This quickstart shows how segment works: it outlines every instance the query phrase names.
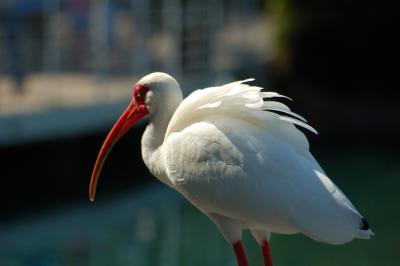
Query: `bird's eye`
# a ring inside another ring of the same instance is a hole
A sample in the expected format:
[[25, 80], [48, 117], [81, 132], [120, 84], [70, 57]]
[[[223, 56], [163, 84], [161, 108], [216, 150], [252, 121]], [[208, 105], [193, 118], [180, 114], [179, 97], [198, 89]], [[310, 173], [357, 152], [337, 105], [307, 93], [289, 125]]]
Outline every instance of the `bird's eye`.
[[134, 86], [133, 97], [134, 97], [136, 102], [142, 104], [143, 104], [145, 99], [144, 99], [146, 94], [149, 90], [149, 88], [147, 86], [139, 84], [137, 84]]

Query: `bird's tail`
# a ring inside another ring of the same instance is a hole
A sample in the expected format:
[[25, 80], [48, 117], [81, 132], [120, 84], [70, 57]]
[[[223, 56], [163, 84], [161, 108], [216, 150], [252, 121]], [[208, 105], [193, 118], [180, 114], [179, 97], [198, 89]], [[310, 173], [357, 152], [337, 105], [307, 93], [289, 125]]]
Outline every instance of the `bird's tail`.
[[367, 221], [363, 218], [362, 219], [360, 225], [360, 229], [356, 234], [355, 238], [362, 239], [370, 239], [375, 235], [372, 230], [371, 230]]
[[369, 230], [359, 230], [356, 235], [355, 238], [362, 239], [370, 239], [375, 235], [371, 229], [367, 229]]

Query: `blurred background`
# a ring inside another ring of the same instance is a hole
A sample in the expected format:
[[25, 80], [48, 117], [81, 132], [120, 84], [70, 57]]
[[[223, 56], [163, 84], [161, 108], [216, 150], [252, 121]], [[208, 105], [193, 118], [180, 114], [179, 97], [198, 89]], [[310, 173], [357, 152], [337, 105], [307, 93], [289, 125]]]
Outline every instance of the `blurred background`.
[[[0, 266], [105, 265], [236, 265], [233, 252], [212, 223], [173, 191], [150, 176], [142, 161], [140, 153], [140, 138], [146, 123], [140, 124], [115, 146], [104, 168], [95, 203], [89, 203], [87, 192], [91, 171], [98, 151], [107, 132], [130, 100], [133, 85], [145, 74], [155, 71], [164, 71], [174, 76], [180, 83], [185, 95], [196, 89], [250, 77], [256, 78], [255, 84], [291, 97], [294, 101], [288, 103], [293, 110], [302, 115], [320, 132], [318, 136], [308, 134], [312, 151], [328, 174], [350, 198], [368, 220], [377, 237], [370, 241], [357, 240], [342, 246], [331, 246], [317, 243], [302, 236], [273, 235], [271, 245], [275, 265], [398, 265], [400, 208], [398, 188], [400, 184], [398, 144], [397, 139], [400, 133], [396, 52], [399, 46], [395, 42], [397, 13], [385, 1], [205, 0], [0, 0]], [[260, 250], [246, 231], [244, 241], [251, 265], [262, 265]]]

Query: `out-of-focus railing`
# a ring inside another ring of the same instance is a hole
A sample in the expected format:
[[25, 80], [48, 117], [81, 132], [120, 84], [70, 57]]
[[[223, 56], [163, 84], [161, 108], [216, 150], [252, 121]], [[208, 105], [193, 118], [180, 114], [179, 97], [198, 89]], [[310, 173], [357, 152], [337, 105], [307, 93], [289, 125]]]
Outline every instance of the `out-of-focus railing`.
[[[9, 124], [8, 120], [19, 121], [21, 116], [46, 115], [54, 110], [67, 112], [73, 109], [84, 109], [89, 106], [99, 105], [103, 106], [118, 103], [124, 104], [131, 95], [132, 86], [141, 76], [154, 71], [163, 71], [172, 75], [180, 82], [185, 95], [195, 89], [227, 81], [232, 81], [231, 72], [241, 62], [260, 62], [266, 60], [265, 21], [262, 16], [262, 10], [250, 4], [243, 5], [239, 0], [221, 1], [210, 1], [152, 0], [153, 1], [127, 0], [24, 0], [10, 1], [6, 0], [0, 3], [0, 117], [0, 143], [5, 143], [19, 135], [18, 128], [25, 129], [24, 125]], [[13, 128], [13, 138], [9, 137], [9, 128]], [[104, 119], [104, 126], [109, 126], [111, 121]], [[49, 135], [45, 126], [43, 135]], [[73, 117], [66, 121], [75, 121]]]

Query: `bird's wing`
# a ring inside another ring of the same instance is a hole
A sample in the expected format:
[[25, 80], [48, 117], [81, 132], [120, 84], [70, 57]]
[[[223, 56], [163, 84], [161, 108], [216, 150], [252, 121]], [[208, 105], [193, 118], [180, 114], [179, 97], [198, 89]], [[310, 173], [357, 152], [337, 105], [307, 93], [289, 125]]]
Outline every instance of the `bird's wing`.
[[317, 240], [333, 243], [348, 241], [354, 237], [361, 221], [359, 214], [347, 198], [326, 175], [309, 151], [309, 146], [306, 136], [293, 125], [305, 128], [315, 133], [314, 129], [306, 123], [305, 119], [294, 113], [283, 103], [268, 100], [273, 97], [285, 97], [274, 92], [261, 92], [262, 88], [244, 84], [251, 79], [196, 91], [184, 100], [173, 115], [166, 132], [164, 142], [164, 160], [168, 177], [178, 190], [203, 211], [214, 212], [236, 218], [238, 220], [268, 225], [270, 231], [286, 233], [300, 231]]
[[184, 128], [194, 123], [205, 120], [212, 116], [221, 115], [228, 117], [234, 117], [238, 119], [246, 121], [264, 128], [269, 132], [288, 144], [301, 153], [309, 150], [309, 145], [307, 139], [302, 132], [296, 129], [295, 125], [305, 128], [317, 134], [316, 130], [307, 124], [305, 119], [293, 112], [284, 104], [270, 99], [274, 97], [286, 97], [275, 92], [262, 92], [262, 87], [252, 86], [245, 83], [254, 79], [246, 79], [248, 80], [239, 81], [216, 87], [211, 87], [196, 91], [189, 95], [179, 106], [172, 117], [165, 134], [164, 142], [173, 132], [178, 132]]
[[203, 122], [198, 122], [170, 135], [164, 144], [164, 159], [167, 175], [176, 188], [180, 192], [196, 206], [206, 213], [222, 215], [243, 223], [247, 227], [282, 233], [292, 233], [301, 232], [316, 240], [331, 243], [342, 243], [352, 239], [358, 234], [361, 218], [344, 194], [332, 183], [309, 153], [304, 155], [296, 151], [292, 146], [259, 126], [239, 119], [222, 116], [215, 116]]

